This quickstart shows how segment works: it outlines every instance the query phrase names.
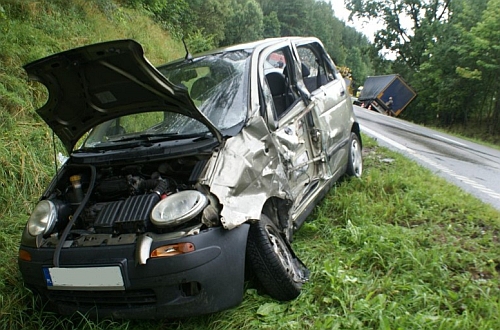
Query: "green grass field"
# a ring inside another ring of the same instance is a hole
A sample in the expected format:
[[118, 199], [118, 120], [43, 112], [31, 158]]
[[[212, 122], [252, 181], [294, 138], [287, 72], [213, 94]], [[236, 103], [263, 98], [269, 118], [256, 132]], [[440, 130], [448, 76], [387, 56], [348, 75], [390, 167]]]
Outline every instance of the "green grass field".
[[[124, 321], [88, 320], [82, 316], [67, 318], [34, 310], [31, 294], [23, 287], [16, 263], [17, 246], [26, 215], [18, 214], [3, 220], [4, 224], [0, 237], [2, 260], [6, 261], [0, 269], [1, 279], [0, 329], [236, 329], [497, 329], [500, 322], [500, 213], [403, 157], [377, 145], [365, 136], [365, 172], [363, 178], [342, 181], [334, 187], [297, 234], [293, 246], [296, 252], [311, 270], [311, 278], [298, 299], [287, 303], [278, 302], [258, 293], [251, 283], [247, 283], [244, 302], [236, 308], [211, 315], [181, 320]], [[382, 160], [388, 158], [395, 159], [389, 163]]]
[[[236, 308], [211, 315], [181, 320], [122, 321], [89, 320], [80, 314], [70, 318], [40, 311], [34, 307], [32, 294], [24, 288], [17, 265], [17, 252], [22, 231], [31, 210], [54, 173], [52, 136], [32, 109], [44, 101], [44, 92], [27, 80], [22, 68], [23, 64], [55, 52], [94, 42], [131, 37], [145, 46], [147, 56], [155, 65], [184, 55], [182, 44], [172, 39], [143, 13], [124, 8], [109, 0], [50, 0], [1, 0], [0, 12], [0, 261], [0, 329], [148, 329], [404, 329], [500, 329], [500, 213], [403, 157], [376, 145], [374, 141], [364, 137], [365, 172], [362, 179], [340, 181], [315, 210], [296, 236], [293, 246], [297, 254], [311, 270], [311, 277], [297, 300], [281, 304], [260, 293], [248, 282], [243, 303]], [[61, 145], [55, 144], [56, 151], [62, 151]]]

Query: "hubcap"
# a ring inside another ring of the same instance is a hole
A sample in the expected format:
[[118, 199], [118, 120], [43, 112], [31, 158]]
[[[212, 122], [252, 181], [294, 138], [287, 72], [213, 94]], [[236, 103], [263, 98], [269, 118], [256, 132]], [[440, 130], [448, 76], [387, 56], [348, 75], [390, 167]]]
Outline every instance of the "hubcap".
[[351, 145], [351, 155], [352, 165], [356, 177], [360, 177], [362, 173], [362, 158], [360, 145], [356, 139], [353, 139]]
[[288, 248], [281, 238], [278, 233], [275, 233], [274, 229], [266, 225], [266, 231], [273, 249], [273, 251], [278, 258], [282, 265], [285, 270], [295, 282], [301, 282], [300, 276], [298, 275], [293, 263], [292, 256], [288, 250]]

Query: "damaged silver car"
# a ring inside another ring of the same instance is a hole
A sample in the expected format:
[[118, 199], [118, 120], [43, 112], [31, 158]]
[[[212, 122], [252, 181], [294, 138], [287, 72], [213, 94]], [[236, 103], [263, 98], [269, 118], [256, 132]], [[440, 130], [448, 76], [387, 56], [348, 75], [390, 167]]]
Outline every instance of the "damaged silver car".
[[37, 111], [64, 144], [70, 157], [59, 170], [30, 216], [22, 236], [18, 262], [25, 284], [50, 308], [62, 314], [80, 313], [117, 318], [154, 318], [183, 317], [219, 311], [239, 304], [243, 297], [246, 266], [254, 273], [260, 287], [273, 298], [284, 301], [296, 298], [308, 277], [308, 270], [291, 249], [292, 236], [338, 178], [346, 174], [357, 177], [362, 173], [361, 138], [345, 83], [318, 38], [279, 38], [228, 47], [186, 58], [155, 68], [147, 61], [139, 44], [131, 40], [113, 41], [70, 50], [25, 65], [29, 78], [44, 84], [48, 91], [48, 102]]

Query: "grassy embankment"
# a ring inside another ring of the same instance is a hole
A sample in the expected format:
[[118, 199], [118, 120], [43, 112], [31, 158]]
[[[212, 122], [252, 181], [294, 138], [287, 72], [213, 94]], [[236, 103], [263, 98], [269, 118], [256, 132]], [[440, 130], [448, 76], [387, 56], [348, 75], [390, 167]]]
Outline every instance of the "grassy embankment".
[[[0, 255], [3, 264], [0, 268], [0, 329], [282, 329], [496, 329], [500, 323], [500, 214], [405, 158], [377, 146], [373, 141], [365, 139], [365, 174], [361, 180], [350, 180], [339, 183], [324, 200], [298, 234], [292, 246], [311, 270], [311, 279], [298, 299], [288, 303], [279, 303], [259, 294], [249, 285], [242, 304], [234, 309], [211, 315], [184, 320], [162, 321], [91, 321], [81, 317], [66, 318], [34, 310], [30, 293], [23, 288], [16, 262], [19, 239], [30, 209], [53, 173], [51, 134], [33, 113], [34, 103], [40, 104], [41, 91], [27, 82], [20, 65], [52, 53], [89, 43], [120, 38], [135, 38], [145, 46], [147, 56], [156, 64], [183, 55], [182, 48], [143, 15], [117, 6], [111, 1], [55, 1], [3, 0], [0, 9]], [[393, 162], [383, 162], [387, 158], [394, 158]]]

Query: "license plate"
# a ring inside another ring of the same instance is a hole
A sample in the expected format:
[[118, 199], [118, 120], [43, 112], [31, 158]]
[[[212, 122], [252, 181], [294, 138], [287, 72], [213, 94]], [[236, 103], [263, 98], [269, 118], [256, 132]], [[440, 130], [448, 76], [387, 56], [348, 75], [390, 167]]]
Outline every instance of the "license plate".
[[55, 268], [43, 268], [44, 277], [45, 277], [48, 289], [65, 290], [124, 290], [124, 280], [119, 266], [107, 266], [105, 267]]

